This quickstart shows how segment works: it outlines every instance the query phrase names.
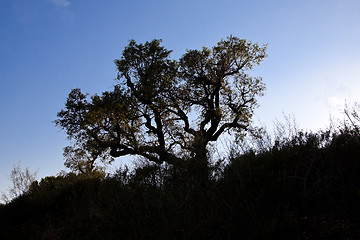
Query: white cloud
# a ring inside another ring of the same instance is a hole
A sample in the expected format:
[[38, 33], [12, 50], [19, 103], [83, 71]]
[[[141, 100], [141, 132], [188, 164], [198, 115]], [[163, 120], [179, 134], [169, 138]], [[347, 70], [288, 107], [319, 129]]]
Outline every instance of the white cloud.
[[56, 6], [61, 7], [66, 7], [70, 6], [71, 2], [67, 0], [51, 0], [53, 4], [54, 3]]
[[327, 101], [328, 101], [329, 106], [333, 108], [338, 108], [340, 106], [341, 102], [341, 100], [339, 98], [335, 97], [328, 97]]

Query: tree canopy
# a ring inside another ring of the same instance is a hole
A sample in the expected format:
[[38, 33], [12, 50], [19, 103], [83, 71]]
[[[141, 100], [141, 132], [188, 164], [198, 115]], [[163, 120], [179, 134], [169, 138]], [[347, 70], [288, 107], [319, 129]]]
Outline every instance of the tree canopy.
[[[85, 160], [99, 158], [105, 161], [110, 161], [114, 158], [129, 155], [141, 156], [158, 164], [165, 162], [173, 164], [186, 160], [193, 160], [204, 166], [208, 163], [208, 151], [209, 143], [217, 141], [219, 137], [226, 132], [240, 136], [249, 131], [254, 110], [257, 105], [257, 97], [263, 95], [265, 86], [260, 77], [252, 77], [249, 72], [265, 58], [267, 46], [230, 36], [211, 48], [204, 47], [200, 50], [188, 50], [178, 61], [170, 58], [171, 51], [161, 45], [161, 40], [154, 40], [142, 44], [132, 40], [123, 50], [121, 58], [115, 60], [118, 72], [117, 83], [112, 90], [91, 96], [82, 93], [80, 89], [74, 89], [70, 92], [64, 109], [59, 112], [55, 124], [65, 131], [73, 143], [65, 155], [82, 157], [86, 155]], [[87, 154], [74, 154], [78, 149], [85, 149]]]

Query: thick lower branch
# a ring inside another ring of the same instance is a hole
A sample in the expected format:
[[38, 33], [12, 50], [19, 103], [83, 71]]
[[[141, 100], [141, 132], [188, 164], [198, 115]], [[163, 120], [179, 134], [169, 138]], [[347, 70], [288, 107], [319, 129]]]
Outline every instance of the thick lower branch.
[[136, 155], [144, 157], [150, 161], [155, 162], [153, 163], [161, 164], [164, 162], [166, 162], [170, 164], [175, 164], [181, 161], [182, 161], [182, 159], [177, 157], [173, 154], [167, 152], [163, 150], [156, 146], [141, 146], [135, 149], [125, 145], [119, 144], [121, 145], [114, 145], [110, 147], [110, 155], [113, 157], [118, 157], [130, 155]]

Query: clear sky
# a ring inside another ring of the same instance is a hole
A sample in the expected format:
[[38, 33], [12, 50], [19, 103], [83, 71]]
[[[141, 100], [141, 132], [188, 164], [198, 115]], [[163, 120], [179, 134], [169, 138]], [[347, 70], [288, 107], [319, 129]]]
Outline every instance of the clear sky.
[[344, 101], [360, 101], [360, 0], [223, 0], [219, 1], [207, 0], [132, 0], [0, 0], [0, 127], [1, 131], [0, 146], [0, 192], [10, 183], [7, 178], [14, 164], [19, 160], [33, 171], [39, 169], [39, 177], [56, 174], [63, 169], [62, 149], [67, 145], [66, 136], [51, 122], [56, 119], [56, 113], [62, 108], [71, 89], [79, 87], [92, 94], [112, 89], [116, 72], [113, 60], [120, 57], [123, 49], [131, 38], [139, 42], [160, 38], [168, 49], [174, 50], [172, 57], [177, 59], [188, 49], [198, 49], [205, 45], [210, 47], [230, 34], [256, 42], [269, 43], [268, 58], [251, 74], [262, 77], [267, 86], [266, 96], [259, 99], [260, 106], [255, 117], [271, 128], [272, 122], [284, 113], [294, 115], [301, 128], [315, 131], [328, 125], [330, 114], [335, 115]]

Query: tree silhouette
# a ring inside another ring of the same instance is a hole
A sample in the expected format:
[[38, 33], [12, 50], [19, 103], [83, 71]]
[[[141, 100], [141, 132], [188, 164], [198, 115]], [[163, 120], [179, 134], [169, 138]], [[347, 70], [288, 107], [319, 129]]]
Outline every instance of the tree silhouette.
[[169, 59], [171, 51], [161, 46], [161, 40], [153, 40], [144, 44], [139, 44], [132, 40], [124, 50], [120, 59], [114, 60], [118, 70], [118, 83], [112, 91], [103, 92], [100, 96], [96, 94], [90, 97], [79, 89], [72, 90], [68, 97], [65, 108], [58, 113], [58, 119], [54, 122], [74, 141], [75, 145], [89, 149], [96, 149], [97, 153], [107, 153], [113, 157], [117, 157], [129, 155], [138, 155], [158, 164], [165, 162], [175, 164], [188, 160], [200, 169], [206, 170], [208, 163], [208, 148], [210, 142], [214, 142], [225, 132], [233, 133], [240, 137], [251, 128], [251, 121], [254, 109], [257, 105], [256, 97], [263, 94], [265, 87], [260, 77], [251, 77], [248, 73], [266, 57], [266, 50], [267, 46], [230, 36], [211, 48], [204, 47], [200, 50], [189, 50], [178, 60]]
[[10, 181], [11, 179], [12, 186], [9, 188], [7, 193], [1, 193], [1, 200], [2, 200], [6, 203], [7, 203], [16, 198], [24, 194], [28, 191], [30, 186], [36, 179], [37, 175], [37, 171], [34, 172], [30, 171], [28, 167], [22, 168], [21, 163], [21, 161], [18, 161], [14, 166], [9, 177]]

